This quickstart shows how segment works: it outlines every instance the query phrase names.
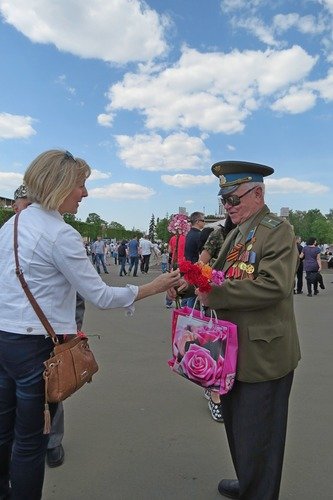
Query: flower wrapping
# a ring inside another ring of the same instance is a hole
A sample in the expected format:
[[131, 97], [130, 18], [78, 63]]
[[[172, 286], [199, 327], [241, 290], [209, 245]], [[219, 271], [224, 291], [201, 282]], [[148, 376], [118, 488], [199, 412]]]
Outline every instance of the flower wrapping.
[[221, 395], [226, 394], [232, 387], [235, 379], [238, 347], [237, 328], [235, 324], [209, 316], [205, 316], [201, 311], [186, 307], [173, 310], [172, 327], [172, 349], [173, 357], [167, 362], [173, 371], [200, 386], [218, 391]]

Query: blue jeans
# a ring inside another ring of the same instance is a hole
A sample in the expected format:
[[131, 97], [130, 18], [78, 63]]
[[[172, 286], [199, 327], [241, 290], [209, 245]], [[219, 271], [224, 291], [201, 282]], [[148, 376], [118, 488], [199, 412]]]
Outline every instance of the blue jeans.
[[[43, 362], [48, 358], [53, 347], [52, 339], [37, 335], [26, 335], [16, 334], [0, 331], [0, 498], [5, 498], [9, 491], [9, 479], [12, 487], [11, 500], [21, 500], [28, 496], [29, 500], [40, 500], [42, 492], [45, 464], [45, 457], [48, 440], [48, 436], [43, 434], [44, 420], [44, 402], [45, 394], [43, 376], [44, 367]], [[55, 412], [57, 405], [50, 405], [51, 415]]]
[[187, 298], [181, 300], [181, 307], [185, 307], [186, 306], [190, 308], [193, 308], [194, 304], [196, 300], [196, 296]]
[[130, 261], [129, 274], [134, 266], [133, 276], [137, 276], [138, 266], [139, 260], [139, 256], [130, 256]]
[[126, 264], [126, 256], [118, 256], [118, 261], [120, 266], [120, 270], [119, 275], [122, 276], [124, 272], [125, 276], [127, 274], [125, 266]]
[[107, 272], [107, 270], [104, 259], [104, 254], [97, 253], [95, 256], [95, 262], [98, 274], [99, 272], [100, 274], [100, 263], [103, 267], [103, 269], [106, 274]]

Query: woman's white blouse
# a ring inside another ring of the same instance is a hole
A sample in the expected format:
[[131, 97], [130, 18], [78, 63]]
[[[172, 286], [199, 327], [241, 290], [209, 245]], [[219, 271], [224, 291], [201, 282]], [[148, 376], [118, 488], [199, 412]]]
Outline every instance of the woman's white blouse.
[[[20, 267], [32, 293], [57, 334], [72, 334], [76, 332], [75, 314], [76, 290], [87, 300], [99, 308], [104, 309], [122, 307], [131, 308], [138, 293], [138, 287], [133, 285], [122, 287], [111, 287], [105, 284], [94, 268], [87, 255], [80, 234], [71, 226], [65, 223], [58, 211], [48, 211], [34, 203], [20, 213], [18, 224], [18, 247]], [[16, 275], [13, 242], [14, 216], [0, 228], [0, 330], [20, 334], [46, 335], [45, 330], [29, 302]]]

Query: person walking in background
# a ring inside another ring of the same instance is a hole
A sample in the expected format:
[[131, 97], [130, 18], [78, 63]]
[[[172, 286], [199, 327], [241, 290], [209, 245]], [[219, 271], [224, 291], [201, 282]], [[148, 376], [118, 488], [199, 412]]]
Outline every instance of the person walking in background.
[[149, 270], [149, 265], [152, 249], [153, 251], [154, 246], [150, 240], [146, 237], [142, 237], [139, 242], [139, 246], [141, 258], [141, 262], [140, 269], [142, 274], [147, 274]]
[[161, 269], [162, 273], [166, 273], [168, 270], [169, 253], [168, 252], [166, 248], [161, 248], [160, 253], [161, 251]]
[[[221, 161], [212, 166], [213, 175], [219, 176], [221, 201], [236, 228], [229, 232], [213, 267], [225, 272], [225, 279], [221, 286], [212, 285], [210, 293], [196, 292], [202, 304], [216, 311], [218, 317], [236, 324], [238, 329], [238, 358], [236, 379], [230, 392], [222, 397], [224, 421], [230, 450], [237, 479], [222, 479], [218, 485], [220, 494], [229, 498], [245, 500], [277, 500], [279, 496], [286, 434], [289, 398], [295, 370], [300, 359], [300, 350], [293, 304], [294, 279], [298, 263], [298, 254], [293, 229], [289, 223], [270, 212], [264, 201], [264, 177], [275, 172], [271, 167], [243, 161]], [[192, 294], [190, 288], [185, 282], [178, 288], [178, 293]], [[170, 290], [169, 294], [175, 296], [177, 290]]]
[[101, 237], [102, 236], [97, 236], [97, 240], [94, 242], [92, 246], [95, 257], [95, 263], [98, 274], [100, 274], [100, 263], [102, 266], [105, 274], [109, 274], [108, 273], [105, 263], [105, 244]]
[[133, 268], [133, 277], [137, 277], [138, 266], [139, 260], [139, 236], [137, 235], [136, 237], [131, 239], [128, 244], [128, 254], [130, 263], [128, 271], [130, 275]]
[[[86, 253], [80, 234], [62, 219], [65, 213], [76, 214], [81, 200], [88, 195], [85, 182], [92, 171], [86, 162], [66, 151], [50, 150], [39, 155], [30, 165], [24, 175], [24, 181], [31, 204], [0, 227], [0, 457], [0, 498], [41, 500], [48, 437], [43, 434], [44, 424], [45, 385], [43, 380], [44, 362], [53, 350], [53, 343], [32, 307], [27, 300], [15, 271], [16, 267], [14, 255], [14, 218], [18, 223], [18, 251], [20, 268], [34, 297], [54, 329], [61, 342], [65, 335], [75, 335], [77, 331], [75, 316], [76, 292], [100, 309], [123, 307], [132, 310], [135, 301], [166, 291], [171, 286], [178, 286], [180, 274], [176, 271], [160, 275], [152, 281], [141, 286], [113, 287], [106, 285], [93, 267]], [[57, 408], [57, 404], [49, 404], [52, 418]]]
[[304, 293], [303, 292], [303, 261], [304, 257], [301, 257], [301, 255], [303, 251], [303, 246], [301, 245], [301, 241], [302, 241], [300, 236], [296, 236], [296, 243], [299, 255], [300, 256], [299, 265], [297, 270], [295, 283], [296, 287], [295, 293], [300, 294]]
[[321, 255], [320, 249], [317, 245], [317, 241], [315, 237], [310, 237], [307, 241], [305, 246], [300, 256], [303, 261], [304, 269], [306, 273], [307, 288], [308, 292], [307, 296], [312, 298], [312, 286], [313, 288], [313, 294], [316, 295], [319, 293], [318, 288], [318, 283], [323, 290], [325, 287], [320, 273], [321, 269]]
[[118, 247], [118, 260], [120, 267], [119, 277], [120, 276], [127, 275], [126, 268], [127, 251], [126, 240], [122, 240], [119, 246]]

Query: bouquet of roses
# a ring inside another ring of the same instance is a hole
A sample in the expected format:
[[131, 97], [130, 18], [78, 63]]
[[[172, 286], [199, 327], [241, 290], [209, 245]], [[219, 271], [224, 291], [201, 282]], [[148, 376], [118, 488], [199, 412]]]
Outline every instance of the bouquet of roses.
[[204, 293], [208, 293], [211, 289], [211, 284], [220, 285], [224, 282], [225, 276], [223, 271], [216, 270], [211, 268], [208, 264], [204, 264], [200, 261], [195, 263], [185, 260], [179, 264], [179, 269], [182, 274], [188, 283], [194, 285], [200, 292]]

